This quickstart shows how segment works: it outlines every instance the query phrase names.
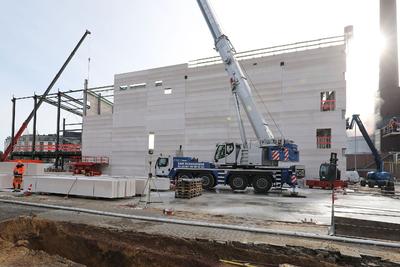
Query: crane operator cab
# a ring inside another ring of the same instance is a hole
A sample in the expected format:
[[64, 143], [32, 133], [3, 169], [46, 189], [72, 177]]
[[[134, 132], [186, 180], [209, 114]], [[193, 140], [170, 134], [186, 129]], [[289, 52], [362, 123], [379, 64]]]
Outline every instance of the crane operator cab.
[[214, 161], [216, 164], [223, 165], [237, 165], [238, 161], [238, 157], [241, 149], [241, 145], [240, 144], [228, 142], [229, 143], [219, 143], [216, 145], [216, 149], [214, 157]]

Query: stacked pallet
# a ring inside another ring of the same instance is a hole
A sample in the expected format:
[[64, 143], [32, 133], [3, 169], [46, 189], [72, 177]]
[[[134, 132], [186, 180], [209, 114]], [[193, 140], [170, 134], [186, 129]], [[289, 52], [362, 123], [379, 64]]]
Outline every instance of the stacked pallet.
[[189, 199], [198, 196], [202, 194], [202, 179], [198, 178], [194, 179], [179, 179], [176, 184], [175, 193], [175, 198], [184, 198]]

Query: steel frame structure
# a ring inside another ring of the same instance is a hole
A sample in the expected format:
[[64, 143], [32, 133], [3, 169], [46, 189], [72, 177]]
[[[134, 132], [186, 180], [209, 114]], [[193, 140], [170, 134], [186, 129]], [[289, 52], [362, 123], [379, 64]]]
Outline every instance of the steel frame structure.
[[[64, 136], [66, 132], [82, 132], [82, 122], [78, 123], [66, 123], [66, 119], [63, 117], [62, 128], [60, 130], [61, 120], [61, 110], [63, 110], [81, 117], [85, 116], [86, 112], [90, 107], [87, 100], [87, 96], [90, 95], [97, 98], [99, 103], [103, 101], [113, 105], [113, 92], [104, 94], [104, 92], [109, 92], [114, 90], [114, 86], [110, 85], [98, 87], [88, 88], [88, 83], [85, 79], [84, 88], [82, 89], [60, 91], [44, 95], [35, 95], [20, 97], [15, 97], [11, 98], [12, 106], [11, 144], [14, 144], [16, 111], [17, 101], [29, 100], [33, 100], [33, 129], [32, 144], [29, 148], [25, 147], [17, 150], [14, 149], [19, 146], [14, 145], [10, 156], [11, 160], [15, 157], [42, 158], [55, 158], [55, 167], [63, 167], [65, 158], [77, 157], [81, 158], [81, 149], [80, 145], [73, 148], [71, 147], [67, 147], [64, 142]], [[42, 101], [57, 108], [56, 137], [56, 145], [44, 149], [38, 149], [37, 141], [36, 138], [38, 99], [43, 99]], [[76, 128], [66, 129], [71, 126]], [[59, 136], [61, 132], [63, 136]]]

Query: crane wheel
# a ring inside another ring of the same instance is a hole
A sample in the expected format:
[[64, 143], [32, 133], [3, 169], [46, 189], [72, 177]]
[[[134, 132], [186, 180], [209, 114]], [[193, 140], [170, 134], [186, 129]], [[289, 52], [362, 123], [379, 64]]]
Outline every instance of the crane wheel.
[[267, 176], [266, 177], [260, 176], [262, 177], [258, 177], [254, 178], [253, 182], [252, 182], [255, 194], [256, 193], [267, 193], [270, 189], [272, 186], [272, 180], [271, 178]]
[[208, 174], [200, 174], [199, 177], [200, 178], [203, 180], [202, 185], [204, 189], [210, 189], [214, 187], [215, 185], [215, 180], [213, 175], [206, 173]]
[[232, 190], [242, 190], [246, 189], [246, 188], [248, 184], [246, 177], [241, 176], [233, 174], [230, 178], [229, 181], [230, 186]]

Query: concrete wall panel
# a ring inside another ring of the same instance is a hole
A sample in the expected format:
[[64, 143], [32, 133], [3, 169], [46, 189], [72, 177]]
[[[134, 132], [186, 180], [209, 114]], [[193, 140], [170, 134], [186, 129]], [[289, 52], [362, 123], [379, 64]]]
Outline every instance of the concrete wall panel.
[[[115, 93], [112, 129], [112, 175], [145, 175], [148, 171], [147, 141], [149, 132], [155, 132], [155, 158], [161, 153], [165, 155], [172, 154], [182, 145], [185, 155], [197, 157], [201, 160], [212, 160], [216, 143], [227, 140], [240, 141], [239, 133], [233, 105], [229, 80], [222, 64], [189, 68], [187, 63], [159, 68], [115, 75]], [[250, 84], [254, 85], [252, 92], [259, 111], [263, 114], [273, 133], [278, 137], [282, 134], [286, 138], [294, 140], [299, 146], [301, 153], [301, 164], [306, 165], [307, 177], [317, 177], [320, 164], [329, 158], [331, 152], [338, 152], [340, 168], [345, 170], [345, 162], [342, 153], [346, 145], [346, 138], [344, 114], [346, 105], [345, 56], [343, 45], [336, 46], [242, 60], [241, 63], [247, 73]], [[332, 90], [336, 91], [336, 107], [334, 111], [320, 112], [320, 92]], [[332, 149], [317, 149], [316, 132], [320, 128], [332, 128]], [[256, 139], [243, 110], [242, 114], [248, 139]], [[120, 90], [120, 86], [144, 83], [146, 87]], [[156, 86], [155, 81], [162, 81], [162, 86]], [[172, 90], [171, 94], [164, 93], [167, 88]]]

